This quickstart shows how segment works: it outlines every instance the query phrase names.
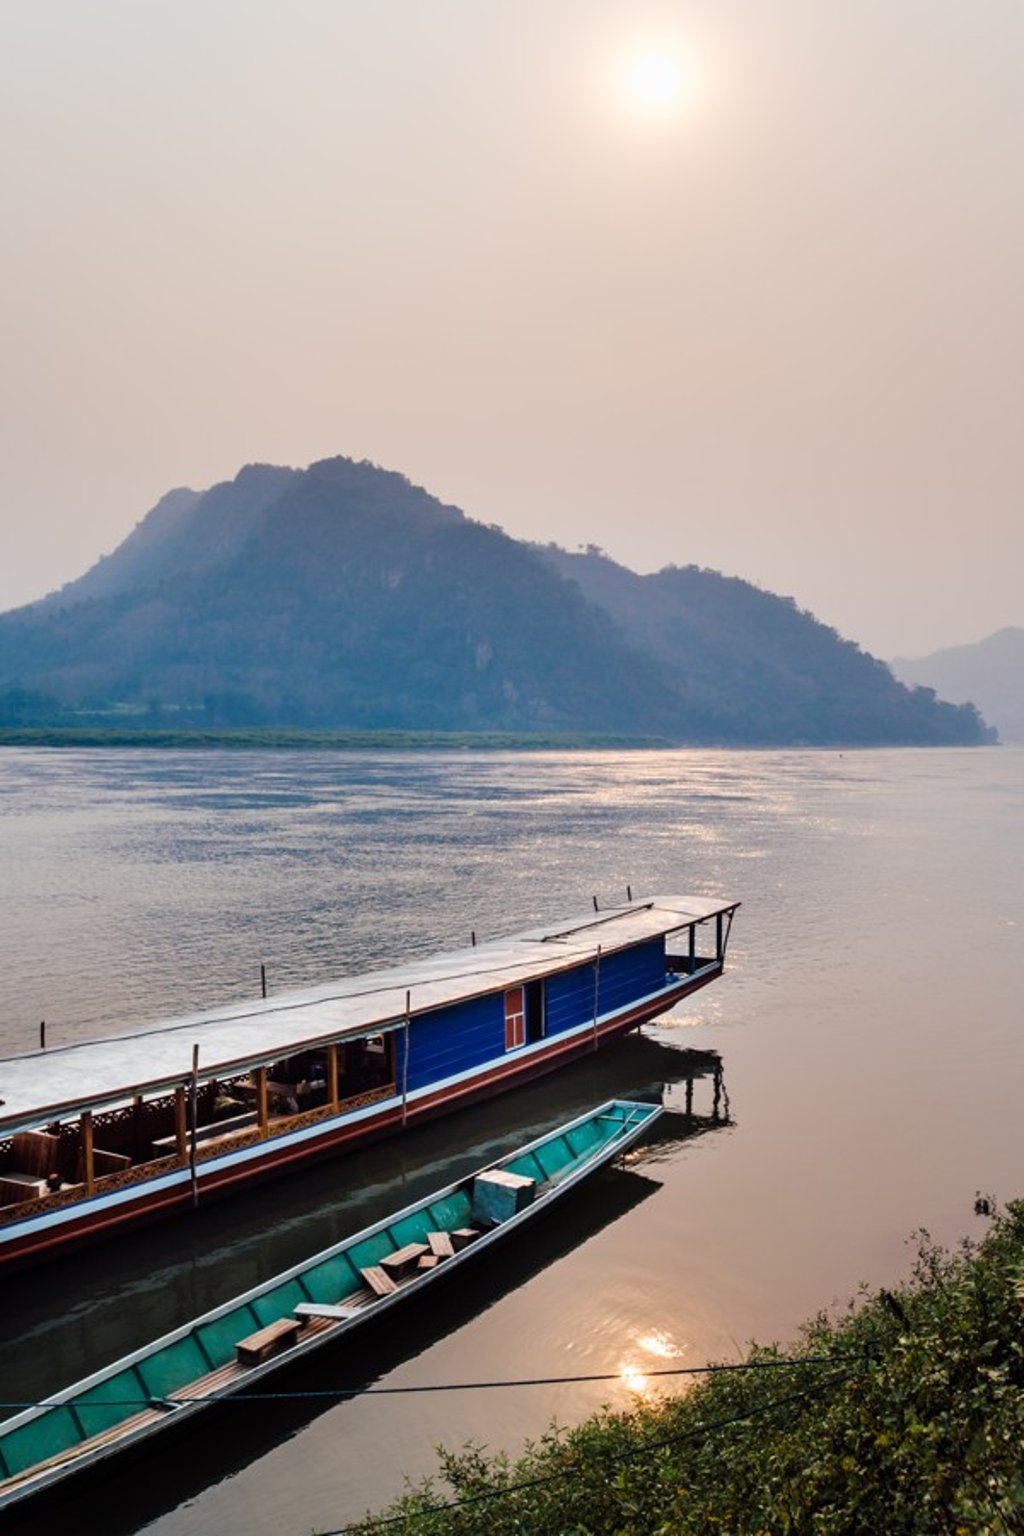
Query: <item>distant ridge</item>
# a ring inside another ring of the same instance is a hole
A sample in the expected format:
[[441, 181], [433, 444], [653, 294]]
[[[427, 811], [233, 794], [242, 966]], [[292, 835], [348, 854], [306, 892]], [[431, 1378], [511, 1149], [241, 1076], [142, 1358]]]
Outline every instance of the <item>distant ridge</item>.
[[976, 643], [944, 649], [918, 659], [899, 658], [892, 662], [892, 670], [900, 680], [912, 686], [932, 686], [945, 698], [955, 702], [974, 700], [999, 732], [1001, 739], [1008, 743], [1024, 743], [1024, 627], [1007, 627]]
[[255, 464], [203, 494], [182, 488], [166, 494], [115, 551], [57, 593], [0, 617], [0, 725], [198, 731], [209, 729], [583, 732], [706, 744], [972, 744], [987, 738], [974, 707], [941, 703], [927, 690], [907, 690], [882, 665], [786, 600], [695, 566], [640, 577], [594, 550], [581, 554], [527, 545], [471, 519], [393, 472], [338, 456], [300, 470]]

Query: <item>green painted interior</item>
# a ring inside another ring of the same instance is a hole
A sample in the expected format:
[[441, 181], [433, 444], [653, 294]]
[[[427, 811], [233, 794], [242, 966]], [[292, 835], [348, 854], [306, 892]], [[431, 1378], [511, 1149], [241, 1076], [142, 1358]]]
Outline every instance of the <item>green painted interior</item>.
[[234, 1359], [234, 1345], [251, 1333], [259, 1326], [256, 1316], [248, 1305], [243, 1305], [195, 1330], [216, 1368]]
[[363, 1284], [346, 1253], [340, 1253], [326, 1260], [307, 1271], [304, 1276], [306, 1287], [312, 1300], [319, 1303], [335, 1303], [358, 1290]]
[[428, 1212], [432, 1226], [439, 1230], [457, 1230], [465, 1227], [469, 1224], [471, 1215], [471, 1203], [469, 1195], [460, 1189], [453, 1194], [432, 1202], [428, 1208]]
[[603, 1129], [599, 1123], [592, 1120], [572, 1128], [565, 1133], [565, 1137], [574, 1154], [578, 1157], [582, 1157], [604, 1140]]
[[400, 1248], [410, 1243], [425, 1241], [425, 1232], [430, 1229], [430, 1217], [426, 1211], [418, 1211], [391, 1225], [388, 1230], [396, 1246]]
[[306, 1291], [297, 1279], [291, 1279], [262, 1296], [256, 1297], [251, 1302], [252, 1309], [262, 1327], [274, 1322], [283, 1317], [291, 1316], [296, 1305], [308, 1299]]
[[153, 1397], [164, 1397], [207, 1373], [209, 1367], [194, 1335], [188, 1335], [163, 1349], [147, 1359], [139, 1362], [138, 1370], [149, 1395]]
[[81, 1442], [81, 1433], [69, 1409], [64, 1407], [49, 1410], [22, 1426], [7, 1433], [0, 1441], [3, 1457], [8, 1469], [8, 1475], [12, 1476], [75, 1446]]
[[85, 1438], [100, 1434], [140, 1412], [147, 1406], [143, 1400], [147, 1393], [135, 1370], [129, 1367], [74, 1398], [72, 1404]]
[[393, 1252], [395, 1246], [390, 1237], [385, 1231], [371, 1235], [351, 1248], [348, 1253], [356, 1270], [380, 1264], [380, 1260]]

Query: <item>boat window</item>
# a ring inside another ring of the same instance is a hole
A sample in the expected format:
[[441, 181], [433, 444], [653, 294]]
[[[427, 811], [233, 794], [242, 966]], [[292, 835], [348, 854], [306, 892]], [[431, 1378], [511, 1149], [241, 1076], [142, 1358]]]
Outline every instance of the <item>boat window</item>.
[[339, 1072], [339, 1094], [342, 1101], [363, 1093], [393, 1085], [395, 1081], [395, 1060], [394, 1035], [390, 1033], [360, 1038], [340, 1044], [338, 1050]]
[[[308, 1051], [267, 1064], [266, 1071], [268, 1105], [271, 1117], [294, 1115], [326, 1104], [328, 1095], [326, 1053], [322, 1051]], [[255, 1078], [251, 1076], [231, 1084], [220, 1084], [229, 1091], [220, 1097], [226, 1123], [234, 1123], [238, 1118], [227, 1101], [232, 1094], [243, 1097], [250, 1107], [255, 1105], [257, 1094]]]

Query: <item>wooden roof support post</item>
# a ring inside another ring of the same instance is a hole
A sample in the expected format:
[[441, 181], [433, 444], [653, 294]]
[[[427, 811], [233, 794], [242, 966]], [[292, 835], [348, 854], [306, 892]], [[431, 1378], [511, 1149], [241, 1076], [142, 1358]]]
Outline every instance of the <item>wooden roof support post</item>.
[[80, 1122], [84, 1177], [86, 1193], [92, 1194], [95, 1184], [94, 1142], [92, 1113], [89, 1109], [82, 1112]]
[[269, 1107], [267, 1070], [266, 1066], [261, 1066], [256, 1069], [257, 1109], [257, 1119], [260, 1137], [266, 1139], [269, 1129]]
[[601, 945], [598, 944], [594, 967], [593, 1023], [593, 1048], [596, 1053], [598, 1047], [599, 986], [600, 978]]
[[408, 1080], [408, 1072], [410, 1037], [411, 992], [407, 989], [405, 999], [405, 1016], [403, 1050], [402, 1097], [402, 1123], [404, 1128], [407, 1120]]
[[196, 1042], [193, 1047], [190, 1089], [190, 1139], [189, 1156], [192, 1200], [193, 1208], [198, 1207], [199, 1199], [196, 1162], [197, 1158], [198, 1087], [199, 1046]]
[[339, 1105], [339, 1063], [338, 1046], [335, 1042], [327, 1046], [327, 1091], [329, 1104], [336, 1109]]
[[188, 1154], [188, 1141], [185, 1086], [180, 1085], [175, 1088], [174, 1095], [176, 1153], [180, 1165], [186, 1164]]

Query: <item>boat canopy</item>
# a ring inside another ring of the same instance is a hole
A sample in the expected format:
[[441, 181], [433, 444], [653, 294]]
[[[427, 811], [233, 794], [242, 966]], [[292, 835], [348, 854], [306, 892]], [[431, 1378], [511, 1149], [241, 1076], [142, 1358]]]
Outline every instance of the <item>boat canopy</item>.
[[734, 911], [739, 902], [693, 896], [658, 896], [450, 952], [260, 1000], [226, 1006], [139, 1028], [131, 1033], [83, 1041], [0, 1059], [0, 1135], [70, 1112], [107, 1105], [141, 1094], [176, 1087], [190, 1079], [193, 1047], [198, 1046], [202, 1078], [243, 1070], [332, 1042], [400, 1029], [407, 1018], [521, 984]]

